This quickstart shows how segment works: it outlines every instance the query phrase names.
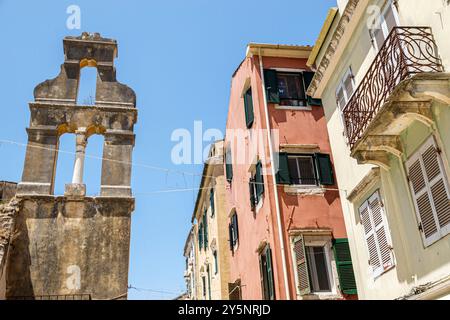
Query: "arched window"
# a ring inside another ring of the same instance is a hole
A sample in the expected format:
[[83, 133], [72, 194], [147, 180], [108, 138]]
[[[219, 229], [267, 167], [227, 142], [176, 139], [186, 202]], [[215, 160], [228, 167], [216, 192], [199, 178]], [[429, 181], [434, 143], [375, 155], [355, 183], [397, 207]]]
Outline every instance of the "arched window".
[[102, 161], [103, 152], [104, 136], [98, 134], [94, 134], [88, 138], [86, 149], [86, 154], [84, 166], [84, 179], [83, 181], [86, 186], [86, 195], [91, 196], [95, 196], [100, 194], [101, 181]]
[[75, 156], [76, 145], [75, 134], [64, 134], [59, 137], [58, 149], [58, 153], [56, 163], [56, 167], [54, 183], [54, 195], [63, 195], [65, 188], [65, 184], [69, 184], [72, 180], [74, 164]]
[[80, 69], [80, 76], [78, 88], [77, 105], [95, 105], [96, 91], [97, 71], [97, 67], [85, 67]]

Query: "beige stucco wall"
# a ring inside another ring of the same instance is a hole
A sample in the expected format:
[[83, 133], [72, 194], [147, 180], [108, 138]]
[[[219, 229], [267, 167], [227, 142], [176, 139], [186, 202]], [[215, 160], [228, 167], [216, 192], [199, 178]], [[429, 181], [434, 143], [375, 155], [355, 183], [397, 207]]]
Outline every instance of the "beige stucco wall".
[[[230, 254], [228, 238], [228, 212], [225, 211], [225, 178], [223, 164], [223, 143], [221, 142], [215, 146], [219, 157], [215, 160], [214, 164], [209, 166], [205, 176], [210, 177], [214, 177], [214, 179], [206, 178], [202, 187], [201, 192], [199, 192], [200, 202], [197, 209], [196, 216], [196, 222], [194, 228], [194, 232], [196, 259], [195, 268], [196, 300], [203, 300], [202, 276], [207, 276], [207, 264], [210, 268], [211, 284], [211, 300], [228, 300], [229, 266], [229, 262]], [[199, 220], [201, 222], [205, 207], [206, 209], [208, 229], [208, 245], [207, 249], [199, 250], [198, 237]], [[211, 218], [210, 193], [210, 189], [214, 186], [214, 200], [215, 214]], [[215, 273], [214, 259], [213, 254], [214, 249], [217, 251], [218, 261], [218, 272]], [[210, 296], [206, 294], [206, 300]], [[208, 285], [206, 287], [208, 291]]]
[[[390, 171], [381, 169], [381, 179], [373, 183], [372, 187], [352, 203], [346, 200], [347, 196], [371, 169], [373, 165], [359, 165], [350, 155], [350, 150], [345, 141], [339, 112], [336, 108], [335, 92], [339, 81], [351, 64], [357, 86], [365, 75], [376, 53], [371, 44], [368, 30], [366, 25], [367, 17], [362, 17], [355, 29], [351, 31], [351, 36], [341, 59], [336, 63], [329, 63], [334, 69], [322, 95], [332, 149], [335, 161], [335, 168], [339, 185], [347, 231], [351, 248], [358, 287], [359, 299], [393, 299], [409, 293], [413, 286], [440, 279], [450, 273], [450, 236], [445, 237], [427, 248], [424, 247], [418, 227], [415, 211], [402, 164], [430, 134], [429, 129], [416, 122], [401, 136], [405, 151], [402, 160], [392, 156], [390, 160]], [[380, 187], [385, 205], [396, 265], [394, 269], [390, 270], [374, 280], [368, 262], [368, 252], [358, 211], [359, 204]], [[445, 6], [442, 0], [421, 1], [417, 0], [399, 0], [399, 23], [404, 26], [431, 26], [446, 70], [450, 71], [450, 45], [448, 38], [450, 31], [450, 6]], [[444, 155], [450, 156], [450, 107], [434, 103], [433, 112]], [[385, 1], [370, 1], [369, 4], [381, 4]], [[442, 12], [443, 25], [440, 19], [436, 12]], [[323, 55], [321, 51], [318, 63]], [[360, 1], [364, 6], [367, 1]], [[447, 161], [446, 169], [450, 172]], [[329, 34], [327, 41], [331, 40]]]

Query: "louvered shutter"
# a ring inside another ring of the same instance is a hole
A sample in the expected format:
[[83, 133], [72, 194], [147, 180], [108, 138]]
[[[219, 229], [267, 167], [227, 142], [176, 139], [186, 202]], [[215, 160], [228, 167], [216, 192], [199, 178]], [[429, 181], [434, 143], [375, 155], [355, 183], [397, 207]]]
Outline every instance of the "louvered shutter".
[[200, 251], [203, 247], [203, 228], [202, 224], [199, 224], [198, 231], [198, 235], [199, 249]]
[[211, 188], [210, 193], [210, 199], [211, 213], [211, 217], [214, 217], [215, 213], [214, 195], [214, 188]]
[[310, 293], [310, 285], [308, 272], [307, 261], [305, 252], [304, 239], [302, 235], [301, 235], [293, 239], [294, 262], [295, 260], [297, 283], [298, 291], [300, 295], [304, 295]]
[[269, 246], [267, 246], [265, 253], [266, 257], [267, 277], [268, 285], [269, 297], [270, 301], [275, 299], [274, 280], [273, 273], [272, 261], [271, 250]]
[[208, 227], [207, 218], [207, 214], [206, 209], [203, 216], [203, 224], [204, 236], [203, 243], [204, 241], [204, 246], [205, 250], [207, 249], [208, 245]]
[[228, 226], [229, 236], [229, 241], [230, 249], [233, 253], [234, 251], [233, 234], [233, 232], [232, 225], [231, 222]]
[[372, 268], [373, 274], [377, 275], [381, 273], [381, 265], [376, 238], [375, 234], [370, 215], [369, 206], [367, 200], [359, 209], [362, 224], [364, 228], [365, 236], [366, 241], [368, 250], [369, 258], [369, 263]]
[[277, 153], [279, 154], [275, 154], [276, 158], [277, 161], [278, 159], [278, 170], [276, 174], [276, 179], [278, 184], [283, 184], [287, 185], [291, 184], [291, 181], [289, 171], [288, 158], [288, 154], [286, 153]]
[[[303, 76], [305, 88], [305, 91], [307, 91], [311, 83], [314, 76], [314, 72], [306, 71], [304, 73], [303, 71]], [[307, 95], [307, 97], [308, 105], [315, 106], [322, 106], [322, 102], [321, 99], [317, 99], [310, 97], [312, 96]]]
[[379, 253], [381, 260], [381, 266], [383, 271], [393, 266], [393, 258], [391, 250], [391, 246], [388, 239], [387, 230], [384, 216], [384, 212], [381, 200], [378, 191], [376, 191], [369, 200], [369, 208], [371, 212], [371, 216], [377, 242]]
[[420, 222], [419, 227], [420, 228], [425, 246], [429, 246], [436, 241], [450, 232], [450, 196], [442, 161], [437, 151], [433, 137], [429, 137], [431, 138], [408, 160], [407, 165], [411, 191], [414, 199], [417, 215]]
[[361, 206], [359, 210], [364, 230], [369, 256], [369, 262], [372, 268], [374, 277], [378, 276], [394, 265], [390, 242], [387, 231], [387, 226], [385, 222], [384, 211], [378, 190]]
[[356, 284], [349, 246], [348, 239], [334, 239], [333, 247], [340, 286], [340, 290], [345, 294], [357, 294]]
[[235, 213], [233, 217], [234, 230], [235, 236], [235, 242], [236, 244], [239, 238], [239, 236], [238, 221], [237, 214]]
[[254, 208], [255, 206], [255, 199], [254, 180], [251, 178], [250, 177], [249, 186], [250, 202], [251, 208]]
[[266, 92], [267, 102], [272, 103], [280, 103], [280, 98], [279, 93], [278, 82], [277, 71], [268, 69], [264, 71], [264, 79], [266, 90]]
[[233, 177], [232, 160], [232, 156], [231, 149], [227, 147], [226, 154], [225, 158], [226, 162], [225, 166], [226, 170], [226, 177], [228, 182], [231, 182]]
[[262, 170], [262, 164], [259, 160], [258, 163], [256, 165], [255, 184], [257, 203], [261, 198], [261, 197], [264, 192], [264, 184]]
[[253, 124], [254, 120], [253, 102], [252, 99], [252, 92], [251, 88], [249, 88], [244, 95], [244, 102], [245, 116], [246, 124], [247, 128], [251, 128]]
[[324, 154], [316, 153], [315, 156], [317, 169], [318, 171], [320, 184], [325, 185], [334, 185], [333, 167], [332, 166], [330, 156], [329, 154]]

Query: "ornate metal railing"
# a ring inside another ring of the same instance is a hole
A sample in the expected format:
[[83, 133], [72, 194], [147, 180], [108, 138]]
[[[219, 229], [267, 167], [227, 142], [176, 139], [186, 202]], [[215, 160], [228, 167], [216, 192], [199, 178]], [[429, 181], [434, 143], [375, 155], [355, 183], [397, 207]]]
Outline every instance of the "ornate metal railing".
[[442, 65], [430, 27], [395, 27], [385, 41], [365, 76], [343, 110], [343, 115], [347, 138], [352, 149], [363, 134], [365, 130], [398, 84], [402, 81], [416, 74], [426, 72], [443, 72]]

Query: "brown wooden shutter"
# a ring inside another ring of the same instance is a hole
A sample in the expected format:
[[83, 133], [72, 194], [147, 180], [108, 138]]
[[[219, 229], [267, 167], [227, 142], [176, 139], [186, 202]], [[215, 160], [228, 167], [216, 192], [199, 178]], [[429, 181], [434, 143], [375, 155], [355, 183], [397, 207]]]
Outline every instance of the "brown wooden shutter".
[[303, 234], [293, 239], [293, 243], [294, 259], [296, 268], [298, 284], [298, 291], [300, 295], [304, 295], [310, 293], [310, 288], [308, 271], [307, 262], [305, 251], [304, 241]]

